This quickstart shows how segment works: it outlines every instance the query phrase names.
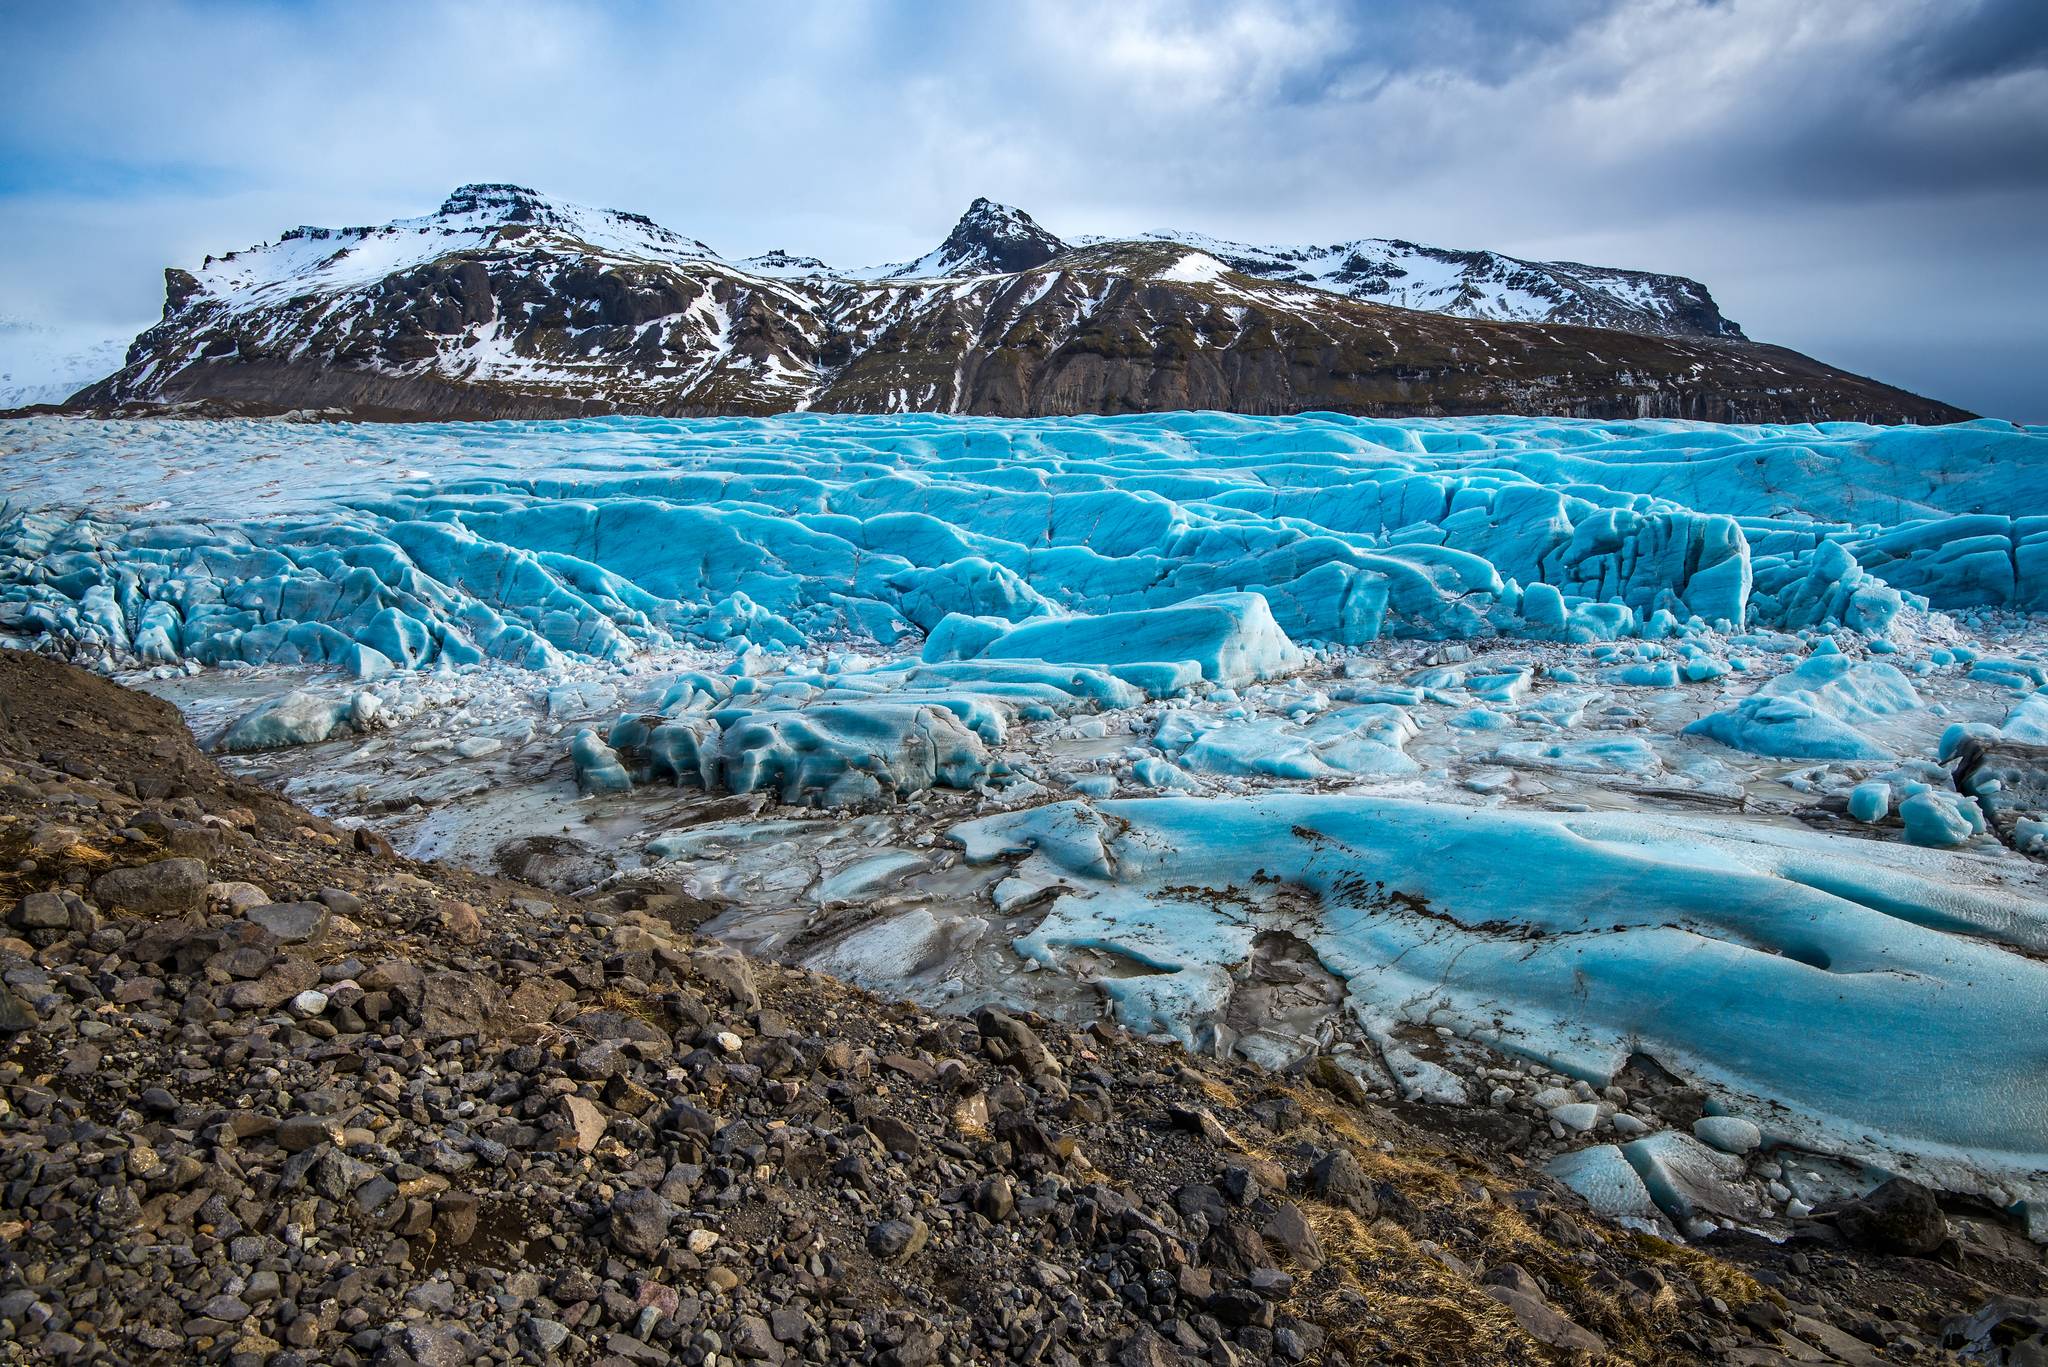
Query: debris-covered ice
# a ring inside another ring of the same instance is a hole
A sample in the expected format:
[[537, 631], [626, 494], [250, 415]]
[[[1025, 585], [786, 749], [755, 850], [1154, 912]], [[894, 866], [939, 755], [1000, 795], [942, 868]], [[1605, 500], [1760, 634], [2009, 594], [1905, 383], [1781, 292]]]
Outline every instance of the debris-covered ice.
[[940, 1005], [1000, 1000], [1074, 1017], [1097, 1014], [1276, 1066], [1333, 1068], [1369, 1092], [1484, 1110], [1617, 1219], [1691, 1235], [1716, 1222], [1768, 1228], [1893, 1171], [2023, 1209], [2048, 1228], [2048, 878], [2048, 487], [2048, 431], [1985, 422], [1940, 429], [1481, 419], [1400, 422], [1191, 414], [1008, 422], [930, 416], [363, 427], [35, 420], [0, 426], [0, 638], [121, 669], [177, 702], [228, 763], [342, 819], [372, 821], [406, 848], [560, 886], [660, 899], [725, 939]]

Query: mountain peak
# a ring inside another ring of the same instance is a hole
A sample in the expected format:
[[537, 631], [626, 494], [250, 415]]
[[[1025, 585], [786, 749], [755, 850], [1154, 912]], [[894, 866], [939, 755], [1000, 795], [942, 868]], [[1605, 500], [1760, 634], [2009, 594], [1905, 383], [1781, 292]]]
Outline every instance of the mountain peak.
[[510, 222], [536, 221], [554, 208], [547, 198], [531, 188], [505, 183], [473, 183], [460, 186], [443, 201], [435, 216], [446, 218], [479, 215]]
[[983, 197], [975, 198], [937, 250], [901, 273], [928, 276], [1009, 273], [1031, 269], [1068, 250], [1065, 243], [1038, 225], [1028, 213]]

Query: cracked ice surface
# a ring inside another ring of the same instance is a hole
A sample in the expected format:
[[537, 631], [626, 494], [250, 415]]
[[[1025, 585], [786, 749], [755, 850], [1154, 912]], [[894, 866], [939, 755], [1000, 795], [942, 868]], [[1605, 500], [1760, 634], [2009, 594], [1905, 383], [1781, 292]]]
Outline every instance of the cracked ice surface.
[[1024, 953], [1055, 964], [1063, 950], [1112, 948], [1156, 970], [1112, 986], [1121, 1012], [1169, 1031], [1217, 1014], [1232, 987], [1225, 966], [1245, 960], [1261, 930], [1298, 935], [1349, 988], [1354, 1010], [1387, 1021], [1449, 1026], [1604, 1085], [1640, 1050], [1716, 1085], [1782, 1137], [1811, 1145], [1843, 1132], [1878, 1137], [1895, 1159], [1957, 1182], [1956, 1166], [2028, 1173], [2047, 1165], [2048, 1044], [2030, 1024], [2048, 998], [2048, 907], [2030, 892], [1971, 886], [1986, 874], [1966, 856], [1716, 818], [1485, 811], [1420, 800], [1345, 795], [1059, 803], [973, 821], [954, 830], [973, 862], [1028, 855], [1015, 874], [1061, 890], [1042, 922], [1020, 941]]
[[[1620, 1142], [1664, 1122], [1617, 1088], [1645, 1056], [1787, 1144], [2042, 1208], [2048, 1050], [2039, 1040], [2048, 960], [2048, 629], [2048, 432], [1984, 423], [1938, 429], [1178, 415], [1009, 422], [926, 417], [319, 427], [274, 424], [25, 422], [0, 425], [0, 637], [128, 671], [181, 704], [203, 741], [236, 735], [228, 762], [341, 819], [374, 821], [412, 853], [660, 900], [734, 942], [938, 1004], [1004, 1000], [1077, 1018], [1097, 1013], [1277, 1065], [1320, 1053], [1385, 1094], [1523, 1109], [1557, 1146]], [[1805, 1161], [1754, 1170], [1719, 1218], [1765, 1225], [1815, 1199]]]

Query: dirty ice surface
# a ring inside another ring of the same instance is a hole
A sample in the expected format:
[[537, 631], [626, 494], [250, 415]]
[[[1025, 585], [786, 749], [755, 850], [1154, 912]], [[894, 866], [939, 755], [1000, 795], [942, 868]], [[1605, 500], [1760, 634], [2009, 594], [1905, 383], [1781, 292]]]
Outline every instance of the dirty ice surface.
[[649, 901], [737, 943], [942, 1005], [1001, 999], [1079, 1019], [1107, 1011], [1133, 1027], [1284, 1067], [1319, 1058], [1376, 1092], [1488, 1113], [1609, 1214], [1666, 1231], [1781, 1227], [1830, 1195], [1900, 1171], [2007, 1206], [2048, 1237], [2048, 879], [2048, 431], [1985, 422], [1939, 429], [1183, 415], [1009, 422], [919, 417], [378, 426], [32, 421], [0, 425], [0, 638], [94, 662], [172, 697], [228, 762], [341, 819], [371, 821], [410, 851]]

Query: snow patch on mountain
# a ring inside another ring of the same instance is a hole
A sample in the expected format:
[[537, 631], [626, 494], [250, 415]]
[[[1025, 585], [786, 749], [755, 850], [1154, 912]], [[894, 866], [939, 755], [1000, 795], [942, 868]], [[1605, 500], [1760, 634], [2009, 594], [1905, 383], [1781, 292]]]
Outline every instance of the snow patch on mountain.
[[336, 228], [301, 226], [285, 232], [277, 241], [207, 259], [195, 277], [203, 291], [233, 306], [270, 303], [308, 292], [337, 293], [365, 289], [399, 273], [456, 253], [478, 250], [508, 238], [566, 238], [608, 259], [680, 262], [718, 258], [707, 245], [662, 227], [643, 215], [587, 207], [550, 199], [517, 185], [481, 184], [460, 187], [432, 214], [376, 226]]
[[[1170, 230], [1141, 233], [1138, 239], [1173, 243], [1198, 249], [1243, 274], [1319, 288], [1373, 302], [1450, 315], [1499, 321], [1572, 323], [1645, 332], [1742, 338], [1740, 326], [1722, 317], [1706, 287], [1685, 277], [1564, 262], [1528, 261], [1494, 252], [1437, 248], [1398, 239], [1363, 238], [1324, 246], [1257, 246], [1195, 232]], [[1109, 243], [1112, 238], [1083, 238], [1086, 243]]]
[[1228, 269], [1217, 259], [1202, 252], [1191, 252], [1160, 273], [1159, 278], [1190, 283], [1208, 283], [1220, 279]]

